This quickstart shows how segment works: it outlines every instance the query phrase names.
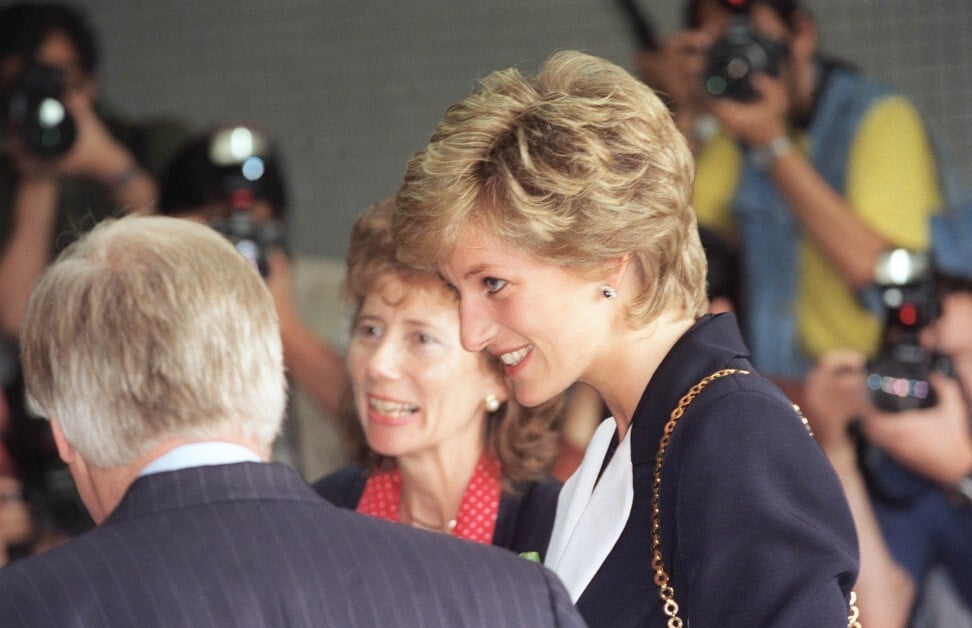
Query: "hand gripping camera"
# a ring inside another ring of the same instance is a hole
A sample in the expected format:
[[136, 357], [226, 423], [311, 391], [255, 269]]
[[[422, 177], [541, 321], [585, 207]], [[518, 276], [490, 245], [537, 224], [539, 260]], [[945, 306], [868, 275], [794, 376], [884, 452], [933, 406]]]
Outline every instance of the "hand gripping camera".
[[705, 92], [713, 97], [726, 98], [742, 102], [750, 102], [758, 99], [758, 95], [751, 83], [753, 76], [760, 73], [777, 76], [787, 49], [784, 45], [760, 35], [753, 28], [748, 17], [751, 0], [721, 0], [721, 4], [733, 13], [730, 24], [724, 35], [713, 44], [708, 53], [706, 71], [703, 77]]
[[878, 259], [875, 272], [875, 281], [880, 290], [886, 313], [879, 352], [868, 364], [867, 386], [875, 406], [885, 411], [895, 412], [932, 406], [937, 403], [937, 396], [928, 381], [928, 375], [936, 366], [936, 355], [919, 344], [920, 331], [939, 315], [931, 262], [927, 255], [903, 249], [895, 249], [883, 253]]
[[4, 133], [16, 134], [22, 141], [26, 150], [44, 159], [59, 157], [68, 151], [74, 143], [77, 133], [76, 125], [63, 101], [65, 82], [64, 72], [57, 68], [30, 62], [11, 84], [0, 92], [0, 114], [3, 120]]

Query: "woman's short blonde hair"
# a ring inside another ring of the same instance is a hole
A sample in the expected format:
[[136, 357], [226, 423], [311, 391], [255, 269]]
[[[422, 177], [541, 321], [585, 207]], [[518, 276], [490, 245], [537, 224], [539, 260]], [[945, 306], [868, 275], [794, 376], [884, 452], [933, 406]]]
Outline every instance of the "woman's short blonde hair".
[[[357, 312], [368, 295], [381, 290], [386, 281], [393, 276], [416, 289], [408, 294], [422, 299], [425, 291], [449, 294], [448, 288], [434, 272], [404, 265], [396, 257], [390, 229], [391, 217], [395, 209], [394, 198], [366, 209], [354, 224], [347, 256], [347, 272], [344, 287], [344, 296]], [[510, 490], [518, 482], [540, 479], [550, 468], [557, 454], [562, 396], [530, 409], [517, 404], [510, 389], [510, 397], [498, 410], [486, 415], [487, 445], [501, 460], [506, 488]], [[369, 448], [352, 403], [346, 403], [343, 423], [354, 457], [366, 466], [375, 467], [392, 463]], [[484, 352], [479, 356], [505, 382], [499, 359]]]
[[209, 227], [180, 218], [132, 216], [103, 222], [66, 249], [40, 279], [29, 300], [21, 342], [27, 390], [47, 416], [58, 420], [66, 438], [90, 464], [105, 468], [131, 463], [163, 439], [209, 440], [234, 435], [269, 448], [280, 428], [287, 399], [280, 334], [274, 304], [259, 274], [229, 242]]
[[473, 94], [449, 108], [424, 150], [411, 157], [397, 199], [393, 230], [399, 257], [406, 263], [430, 269], [447, 256], [461, 227], [468, 223], [486, 231], [514, 249], [583, 272], [597, 272], [627, 254], [642, 288], [629, 304], [628, 319], [633, 326], [645, 325], [668, 309], [697, 317], [706, 311], [706, 261], [698, 235], [696, 218], [691, 203], [695, 164], [686, 141], [676, 127], [667, 108], [652, 90], [621, 68], [605, 60], [575, 51], [562, 51], [551, 56], [532, 79], [511, 68], [488, 75]]

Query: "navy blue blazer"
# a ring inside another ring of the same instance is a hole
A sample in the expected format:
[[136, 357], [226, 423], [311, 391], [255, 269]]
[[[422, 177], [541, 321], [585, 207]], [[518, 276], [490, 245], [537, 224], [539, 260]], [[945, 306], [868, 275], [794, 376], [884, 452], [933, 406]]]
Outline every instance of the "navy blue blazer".
[[[543, 558], [550, 538], [561, 482], [549, 475], [541, 481], [520, 483], [515, 494], [502, 493], [492, 544], [515, 552], [536, 552]], [[368, 473], [363, 466], [353, 465], [334, 472], [314, 483], [313, 488], [323, 497], [338, 507], [356, 509], [364, 490]]]
[[181, 470], [141, 477], [130, 488], [119, 506], [102, 525], [46, 553], [17, 561], [0, 570], [0, 622], [5, 627], [145, 627], [200, 626], [279, 627], [478, 626], [584, 626], [557, 577], [538, 565], [501, 550], [366, 517], [331, 505], [314, 493], [292, 469], [280, 464], [240, 463]]
[[664, 463], [661, 488], [661, 546], [682, 619], [694, 627], [844, 627], [847, 623], [847, 600], [858, 571], [857, 539], [851, 515], [838, 478], [786, 395], [754, 370], [732, 314], [704, 317], [675, 344], [648, 384], [637, 407], [631, 425], [634, 502], [625, 529], [576, 604], [591, 628], [665, 626], [665, 621], [651, 565], [650, 503], [653, 468], [663, 428], [682, 395], [705, 376], [725, 368], [742, 368], [752, 373], [727, 376], [713, 382], [697, 397], [676, 426]]

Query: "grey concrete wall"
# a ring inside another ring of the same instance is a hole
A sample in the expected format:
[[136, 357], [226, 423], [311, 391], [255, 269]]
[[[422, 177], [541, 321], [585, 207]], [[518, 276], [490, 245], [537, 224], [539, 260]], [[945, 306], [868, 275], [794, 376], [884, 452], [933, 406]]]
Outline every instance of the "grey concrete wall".
[[[474, 3], [455, 0], [350, 1], [346, 0], [184, 0], [147, 2], [143, 0], [83, 0], [103, 41], [103, 89], [107, 101], [126, 114], [178, 114], [197, 127], [219, 120], [244, 119], [262, 122], [279, 140], [292, 187], [292, 244], [299, 253], [342, 257], [352, 220], [362, 208], [395, 192], [406, 159], [422, 145], [446, 107], [472, 90], [476, 79], [495, 69], [516, 65], [530, 72], [552, 51], [564, 48], [582, 49], [628, 66], [632, 44], [626, 24], [612, 0], [486, 0]], [[972, 172], [972, 4], [965, 0], [807, 0], [821, 25], [824, 47], [857, 63], [866, 71], [900, 87], [915, 98], [945, 139], [966, 175]], [[640, 0], [666, 31], [675, 27], [682, 0]]]

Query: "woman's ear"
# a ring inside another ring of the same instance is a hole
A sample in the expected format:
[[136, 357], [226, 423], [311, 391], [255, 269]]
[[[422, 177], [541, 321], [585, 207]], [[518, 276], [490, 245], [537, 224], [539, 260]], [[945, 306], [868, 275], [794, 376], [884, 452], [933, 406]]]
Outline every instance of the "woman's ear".
[[619, 292], [630, 262], [630, 254], [625, 254], [614, 259], [606, 263], [604, 273], [603, 284], [610, 287]]

